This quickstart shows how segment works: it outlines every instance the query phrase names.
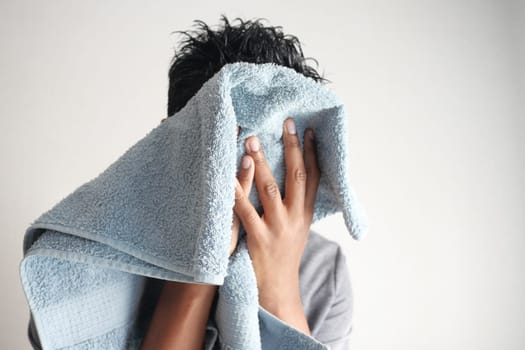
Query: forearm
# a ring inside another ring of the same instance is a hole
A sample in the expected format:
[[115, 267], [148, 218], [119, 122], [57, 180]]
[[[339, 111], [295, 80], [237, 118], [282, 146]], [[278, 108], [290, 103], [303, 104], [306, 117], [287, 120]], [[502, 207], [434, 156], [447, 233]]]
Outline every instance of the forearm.
[[171, 281], [166, 281], [164, 285], [156, 307], [148, 330], [141, 347], [141, 350], [158, 349], [189, 349], [202, 350], [204, 343], [205, 330], [214, 296], [218, 287], [214, 285], [194, 284]]

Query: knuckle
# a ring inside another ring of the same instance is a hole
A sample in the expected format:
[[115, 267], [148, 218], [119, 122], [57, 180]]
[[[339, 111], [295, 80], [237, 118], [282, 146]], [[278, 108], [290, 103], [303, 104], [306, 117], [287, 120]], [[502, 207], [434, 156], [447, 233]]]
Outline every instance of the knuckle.
[[235, 185], [234, 200], [235, 198], [236, 206], [239, 202], [243, 201], [246, 196], [246, 195], [243, 189], [242, 188], [240, 183], [239, 183]]
[[265, 159], [261, 151], [259, 151], [257, 155], [253, 156], [253, 159], [256, 166], [260, 166], [265, 164]]
[[307, 174], [305, 169], [301, 168], [296, 168], [294, 171], [294, 180], [299, 183], [303, 183], [305, 182], [307, 178]]
[[312, 142], [308, 142], [306, 146], [306, 152], [311, 158], [315, 158], [316, 156], [316, 150]]
[[314, 162], [307, 162], [309, 163], [305, 165], [305, 167], [307, 174], [315, 176], [315, 175], [319, 174], [319, 170], [318, 165]]
[[279, 195], [279, 189], [276, 183], [272, 181], [273, 182], [266, 183], [264, 186], [264, 191], [269, 198], [274, 199], [278, 197]]
[[252, 224], [256, 223], [256, 222], [259, 218], [256, 214], [252, 213], [250, 213], [246, 215], [245, 219], [247, 223]]
[[236, 191], [235, 194], [235, 201], [238, 202], [242, 201], [243, 200], [245, 196], [243, 192], [241, 191]]
[[306, 164], [305, 167], [305, 169], [308, 174], [312, 174], [313, 172], [312, 173], [312, 168], [311, 164]]
[[299, 137], [294, 136], [292, 137], [288, 137], [286, 141], [286, 146], [289, 148], [300, 148], [301, 146], [301, 144], [298, 138]]
[[242, 169], [245, 171], [241, 171], [238, 175], [238, 178], [239, 182], [241, 185], [249, 179], [250, 177], [249, 171], [246, 171], [246, 169]]
[[290, 228], [283, 225], [277, 225], [273, 227], [273, 229], [274, 235], [278, 237], [282, 237], [287, 235], [287, 229], [290, 230]]
[[311, 226], [314, 209], [314, 205], [312, 205], [305, 203], [305, 205], [303, 209], [303, 225], [309, 227]]
[[314, 148], [312, 142], [305, 142], [306, 153], [307, 151], [308, 153], [313, 155], [314, 153]]

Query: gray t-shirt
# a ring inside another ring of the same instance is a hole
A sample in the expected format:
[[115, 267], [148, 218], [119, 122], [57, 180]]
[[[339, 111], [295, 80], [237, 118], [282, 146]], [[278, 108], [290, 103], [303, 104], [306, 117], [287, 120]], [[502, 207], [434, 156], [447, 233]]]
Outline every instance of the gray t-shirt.
[[[312, 337], [329, 346], [333, 350], [349, 350], [350, 335], [352, 330], [353, 295], [349, 271], [346, 260], [341, 248], [337, 242], [325, 238], [311, 229], [302, 258], [300, 268], [300, 289], [303, 306]], [[32, 318], [31, 313], [28, 328], [28, 337], [34, 349], [42, 350], [38, 337], [37, 331]]]

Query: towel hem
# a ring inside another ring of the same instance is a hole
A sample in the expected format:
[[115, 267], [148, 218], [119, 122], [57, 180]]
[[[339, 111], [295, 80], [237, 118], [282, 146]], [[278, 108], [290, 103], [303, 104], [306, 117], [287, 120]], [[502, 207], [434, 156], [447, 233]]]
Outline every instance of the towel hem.
[[34, 235], [37, 229], [48, 229], [57, 231], [64, 234], [69, 234], [94, 241], [101, 243], [146, 262], [163, 268], [172, 271], [187, 275], [193, 278], [193, 282], [204, 284], [213, 284], [222, 285], [226, 273], [226, 268], [223, 275], [204, 272], [199, 272], [182, 265], [177, 265], [150, 255], [127, 245], [116, 242], [103, 236], [83, 231], [60, 224], [47, 223], [41, 222], [32, 224], [26, 231], [31, 235]]

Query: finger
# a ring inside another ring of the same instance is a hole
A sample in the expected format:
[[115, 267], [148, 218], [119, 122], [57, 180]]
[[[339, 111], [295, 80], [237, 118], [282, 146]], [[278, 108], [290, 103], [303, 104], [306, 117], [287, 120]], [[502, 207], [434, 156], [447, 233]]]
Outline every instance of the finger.
[[241, 165], [237, 177], [240, 184], [247, 196], [249, 196], [252, 187], [254, 175], [254, 169], [253, 162], [252, 158], [248, 155], [244, 155], [241, 161]]
[[254, 162], [255, 173], [254, 176], [259, 197], [265, 213], [269, 213], [265, 217], [275, 217], [271, 213], [278, 213], [282, 211], [283, 205], [279, 188], [268, 165], [259, 141], [255, 135], [246, 139], [246, 148], [248, 149], [249, 155], [253, 158]]
[[242, 187], [237, 178], [236, 177], [235, 196], [235, 200], [234, 211], [238, 216], [247, 234], [254, 233], [262, 232], [263, 222], [261, 218], [258, 213], [249, 200], [247, 195], [242, 188]]
[[284, 123], [283, 132], [283, 140], [285, 147], [286, 176], [285, 189], [285, 197], [284, 201], [286, 206], [293, 211], [298, 212], [304, 209], [306, 181], [307, 178], [301, 145], [296, 130], [295, 124], [292, 118], [287, 118]]
[[[251, 189], [253, 181], [254, 172], [253, 161], [250, 156], [246, 155], [242, 158], [240, 168], [238, 172], [237, 178], [243, 190], [247, 196], [249, 196]], [[240, 227], [240, 220], [237, 214], [233, 212], [234, 217], [233, 224], [232, 232], [233, 232], [235, 236], [235, 240], [238, 241], [238, 235]]]
[[318, 165], [316, 143], [313, 134], [313, 130], [307, 129], [304, 135], [304, 146], [305, 150], [304, 155], [304, 162], [307, 175], [305, 198], [305, 211], [308, 216], [313, 217], [314, 206], [320, 178], [320, 170]]

